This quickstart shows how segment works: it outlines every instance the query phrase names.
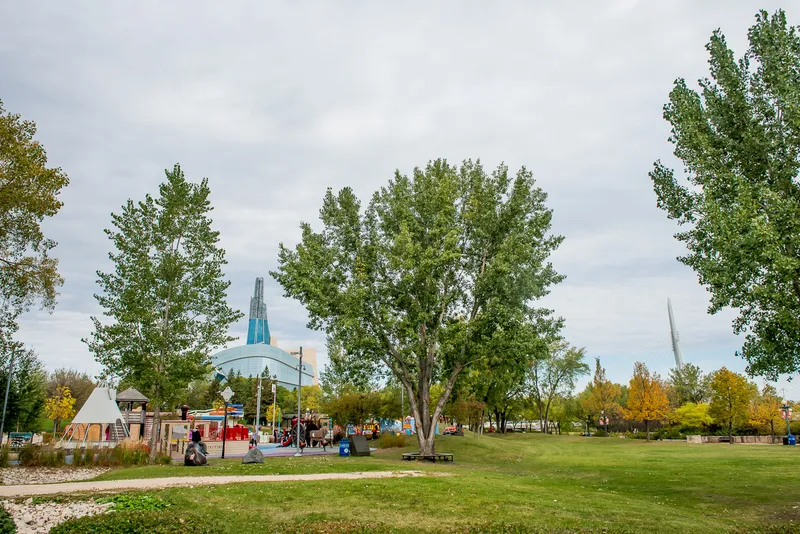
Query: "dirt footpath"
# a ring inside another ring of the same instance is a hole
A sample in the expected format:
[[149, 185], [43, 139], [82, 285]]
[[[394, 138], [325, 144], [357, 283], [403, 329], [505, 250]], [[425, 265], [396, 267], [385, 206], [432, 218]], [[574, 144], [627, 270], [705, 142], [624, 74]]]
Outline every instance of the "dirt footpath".
[[388, 478], [432, 476], [440, 476], [445, 473], [424, 473], [420, 471], [406, 470], [408, 471], [390, 471], [287, 475], [220, 476], [173, 477], [106, 481], [93, 481], [44, 484], [0, 486], [0, 498], [9, 498], [79, 492], [116, 492], [132, 490], [159, 489], [174, 487], [194, 487], [204, 485], [214, 485], [253, 482], [287, 482], [333, 480], [377, 479]]

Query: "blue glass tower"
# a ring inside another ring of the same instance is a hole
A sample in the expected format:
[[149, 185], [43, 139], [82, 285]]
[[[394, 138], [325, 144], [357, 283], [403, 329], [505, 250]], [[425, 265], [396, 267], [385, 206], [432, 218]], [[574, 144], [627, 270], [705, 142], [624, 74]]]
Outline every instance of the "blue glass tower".
[[263, 277], [257, 277], [255, 283], [254, 295], [251, 297], [247, 341], [247, 345], [264, 343], [270, 345], [270, 335], [267, 314], [267, 308], [264, 299], [264, 281]]

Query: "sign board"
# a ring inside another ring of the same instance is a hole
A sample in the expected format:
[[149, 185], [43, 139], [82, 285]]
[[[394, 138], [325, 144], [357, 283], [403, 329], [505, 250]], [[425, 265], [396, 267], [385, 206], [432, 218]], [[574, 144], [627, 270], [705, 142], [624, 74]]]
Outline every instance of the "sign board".
[[222, 396], [225, 401], [225, 402], [229, 402], [232, 397], [234, 393], [228, 385], [221, 393]]
[[275, 394], [276, 392], [276, 384], [273, 383], [271, 389], [272, 389], [272, 393]]
[[9, 432], [9, 440], [11, 448], [21, 448], [27, 444], [30, 444], [32, 441], [33, 434], [28, 432], [29, 433], [21, 432]]

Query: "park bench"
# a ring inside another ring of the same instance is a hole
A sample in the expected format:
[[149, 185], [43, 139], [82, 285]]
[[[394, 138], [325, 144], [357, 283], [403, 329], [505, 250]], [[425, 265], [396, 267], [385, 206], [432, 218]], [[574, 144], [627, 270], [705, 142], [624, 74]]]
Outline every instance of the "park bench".
[[452, 453], [439, 453], [427, 455], [423, 455], [417, 452], [412, 452], [408, 453], [402, 453], [402, 461], [411, 461], [413, 460], [417, 461], [422, 460], [434, 462], [439, 461], [448, 461], [454, 463], [454, 457]]
[[731, 440], [730, 436], [720, 436], [719, 438], [719, 442], [722, 443], [730, 443], [731, 441]]

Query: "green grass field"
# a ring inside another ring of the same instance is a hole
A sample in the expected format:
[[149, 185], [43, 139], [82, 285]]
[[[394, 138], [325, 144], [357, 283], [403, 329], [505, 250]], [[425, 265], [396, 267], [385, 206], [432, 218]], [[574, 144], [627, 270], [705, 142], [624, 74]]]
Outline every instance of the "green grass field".
[[698, 445], [670, 442], [518, 434], [506, 436], [442, 437], [437, 444], [438, 451], [456, 453], [456, 465], [425, 465], [400, 462], [400, 449], [383, 450], [368, 458], [311, 457], [266, 459], [263, 465], [242, 466], [238, 460], [212, 461], [214, 465], [202, 468], [176, 466], [121, 469], [105, 474], [102, 479], [221, 474], [280, 474], [421, 468], [428, 471], [447, 472], [453, 476], [403, 479], [224, 485], [215, 487], [179, 488], [154, 492], [175, 505], [171, 509], [193, 511], [223, 525], [232, 533], [250, 532], [253, 525], [263, 525], [263, 531], [271, 531], [283, 524], [301, 524], [306, 531], [330, 532], [337, 523], [343, 529], [363, 525], [363, 531], [515, 531], [669, 532], [694, 533], [729, 531], [800, 532], [800, 490], [792, 477], [800, 449], [776, 446], [706, 444]]

